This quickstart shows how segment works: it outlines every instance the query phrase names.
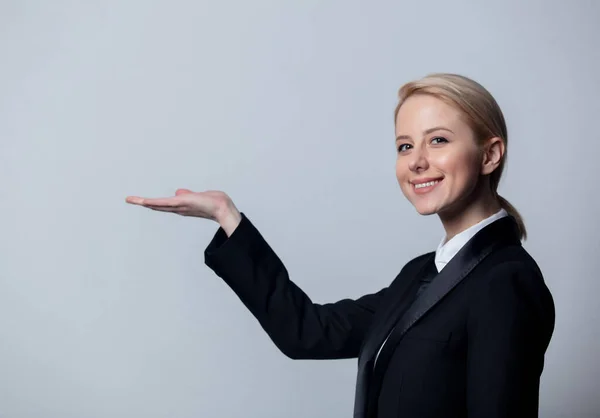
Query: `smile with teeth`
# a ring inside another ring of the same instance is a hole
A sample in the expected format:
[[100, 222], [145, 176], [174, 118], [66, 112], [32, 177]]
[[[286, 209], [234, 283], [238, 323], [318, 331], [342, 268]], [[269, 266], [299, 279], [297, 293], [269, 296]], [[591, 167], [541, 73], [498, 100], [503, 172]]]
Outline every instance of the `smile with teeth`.
[[432, 181], [425, 183], [416, 184], [414, 185], [415, 189], [418, 189], [427, 187], [432, 186], [440, 182], [440, 180], [434, 180], [436, 181]]

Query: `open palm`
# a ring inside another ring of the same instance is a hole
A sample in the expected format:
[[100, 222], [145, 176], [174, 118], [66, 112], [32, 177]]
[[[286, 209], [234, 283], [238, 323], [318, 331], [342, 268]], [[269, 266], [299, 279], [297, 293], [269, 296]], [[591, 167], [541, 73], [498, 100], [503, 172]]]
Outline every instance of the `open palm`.
[[144, 198], [136, 196], [127, 196], [126, 202], [132, 204], [142, 206], [157, 211], [170, 212], [184, 216], [190, 216], [210, 219], [216, 221], [219, 217], [220, 213], [232, 204], [228, 195], [224, 192], [211, 190], [202, 192], [196, 192], [186, 189], [178, 189], [173, 197], [159, 198]]

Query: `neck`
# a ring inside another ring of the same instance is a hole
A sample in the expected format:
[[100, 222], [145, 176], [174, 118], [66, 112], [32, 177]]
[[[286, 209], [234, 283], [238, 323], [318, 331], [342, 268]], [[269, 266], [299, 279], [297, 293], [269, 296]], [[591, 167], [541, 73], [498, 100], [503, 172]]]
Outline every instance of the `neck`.
[[497, 198], [490, 191], [478, 193], [478, 197], [463, 205], [457, 210], [444, 212], [439, 214], [440, 219], [446, 232], [446, 236], [445, 243], [455, 236], [463, 231], [498, 212], [501, 208], [500, 204]]

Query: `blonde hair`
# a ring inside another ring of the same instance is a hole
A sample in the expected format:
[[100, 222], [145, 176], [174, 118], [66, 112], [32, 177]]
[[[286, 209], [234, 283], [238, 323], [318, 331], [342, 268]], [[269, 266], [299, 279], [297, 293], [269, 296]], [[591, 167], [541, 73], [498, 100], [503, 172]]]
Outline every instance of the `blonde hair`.
[[[508, 137], [506, 123], [502, 111], [491, 93], [476, 81], [461, 75], [445, 73], [434, 73], [417, 80], [407, 83], [400, 88], [398, 94], [399, 100], [394, 113], [394, 123], [396, 123], [397, 114], [401, 106], [407, 98], [415, 94], [425, 94], [433, 96], [460, 110], [473, 131], [477, 139], [481, 142], [494, 137], [499, 137], [504, 143], [506, 149]], [[499, 165], [489, 176], [490, 186], [493, 194], [497, 199], [501, 207], [505, 209], [517, 222], [521, 239], [526, 239], [527, 233], [523, 220], [517, 209], [504, 198], [498, 194], [497, 190], [508, 154], [505, 152]]]

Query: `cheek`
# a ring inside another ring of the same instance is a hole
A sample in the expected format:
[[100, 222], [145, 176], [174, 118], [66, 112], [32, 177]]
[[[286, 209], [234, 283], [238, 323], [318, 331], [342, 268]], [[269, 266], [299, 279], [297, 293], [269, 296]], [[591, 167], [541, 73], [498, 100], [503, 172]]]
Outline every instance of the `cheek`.
[[446, 154], [436, 159], [436, 167], [447, 176], [449, 176], [455, 181], [462, 182], [470, 182], [478, 178], [480, 168], [478, 164], [477, 156], [472, 153], [458, 153], [454, 154]]
[[397, 161], [395, 169], [396, 175], [397, 180], [404, 194], [406, 195], [409, 186], [408, 183], [410, 171], [403, 162]]
[[406, 175], [406, 170], [399, 159], [397, 159], [396, 162], [395, 168], [396, 176], [400, 182], [400, 179], [405, 177]]

